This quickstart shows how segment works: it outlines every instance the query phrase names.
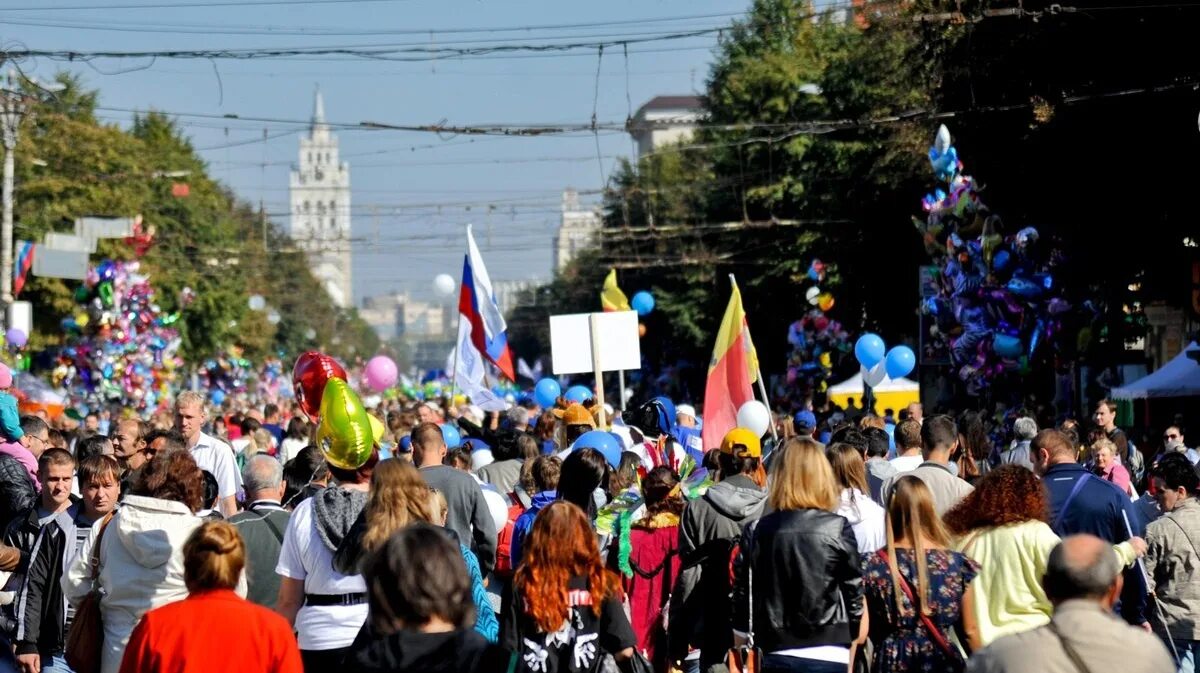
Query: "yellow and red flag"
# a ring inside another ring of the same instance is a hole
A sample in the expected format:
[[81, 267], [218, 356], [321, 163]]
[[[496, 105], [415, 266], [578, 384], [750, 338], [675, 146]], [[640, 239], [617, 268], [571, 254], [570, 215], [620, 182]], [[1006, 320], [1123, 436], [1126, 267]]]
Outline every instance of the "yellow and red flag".
[[708, 372], [704, 402], [702, 440], [705, 450], [720, 446], [723, 436], [737, 426], [737, 411], [744, 403], [754, 399], [752, 384], [757, 380], [758, 363], [755, 349], [750, 335], [739, 289], [735, 283], [732, 289], [731, 297], [719, 330]]

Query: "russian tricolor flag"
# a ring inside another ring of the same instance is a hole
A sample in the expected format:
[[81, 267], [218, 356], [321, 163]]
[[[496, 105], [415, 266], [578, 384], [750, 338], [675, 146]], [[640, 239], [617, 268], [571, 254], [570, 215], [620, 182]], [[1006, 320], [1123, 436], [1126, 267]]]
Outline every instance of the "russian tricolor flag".
[[13, 272], [13, 296], [15, 297], [19, 295], [25, 284], [27, 275], [31, 270], [33, 263], [36, 249], [34, 243], [29, 241], [20, 241]]
[[490, 280], [469, 224], [467, 229], [468, 253], [465, 258], [461, 284], [459, 308], [462, 319], [471, 326], [471, 342], [482, 355], [496, 366], [510, 380], [515, 380], [512, 354], [507, 342], [505, 321], [497, 305]]

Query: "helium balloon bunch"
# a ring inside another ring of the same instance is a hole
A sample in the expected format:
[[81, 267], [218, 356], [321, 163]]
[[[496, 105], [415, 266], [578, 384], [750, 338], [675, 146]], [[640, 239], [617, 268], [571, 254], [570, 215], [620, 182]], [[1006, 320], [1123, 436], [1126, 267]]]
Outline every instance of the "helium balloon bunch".
[[802, 394], [808, 391], [822, 392], [827, 389], [831, 375], [850, 351], [849, 333], [839, 321], [830, 318], [827, 314], [836, 305], [833, 295], [819, 286], [826, 279], [830, 266], [815, 258], [811, 263], [805, 277], [812, 284], [806, 289], [805, 296], [809, 307], [803, 317], [790, 325], [787, 338], [792, 350], [788, 357], [787, 382], [789, 387]]
[[75, 401], [109, 401], [144, 410], [168, 404], [182, 361], [178, 355], [181, 340], [176, 324], [182, 315], [178, 312], [167, 313], [159, 306], [149, 275], [142, 272], [139, 261], [105, 260], [88, 270], [84, 283], [75, 292], [78, 306], [72, 315], [62, 320], [61, 326], [66, 336], [65, 345], [51, 374], [52, 383], [65, 389]]
[[324, 353], [310, 351], [301, 355], [294, 365], [292, 378], [295, 397], [302, 412], [317, 424], [314, 442], [321, 450], [330, 466], [354, 471], [369, 461], [384, 433], [384, 426], [379, 420], [368, 414], [360, 399], [347, 382], [347, 373], [342, 365]]
[[1035, 361], [1059, 349], [1056, 342], [1067, 314], [1072, 308], [1055, 277], [1066, 258], [1062, 251], [1042, 240], [1037, 229], [1029, 226], [1007, 234], [1003, 222], [980, 199], [981, 186], [965, 173], [947, 126], [941, 125], [929, 152], [930, 166], [939, 186], [921, 200], [924, 218], [912, 218], [924, 241], [925, 247], [938, 268], [938, 275], [920, 309], [931, 322], [924, 358], [932, 360], [948, 359], [968, 386], [968, 393], [978, 394], [1002, 375], [1029, 371]]
[[916, 366], [916, 355], [908, 346], [900, 345], [888, 350], [882, 338], [872, 333], [863, 334], [856, 342], [854, 349], [856, 358], [860, 365], [864, 382], [873, 389], [886, 379], [897, 379], [907, 376]]

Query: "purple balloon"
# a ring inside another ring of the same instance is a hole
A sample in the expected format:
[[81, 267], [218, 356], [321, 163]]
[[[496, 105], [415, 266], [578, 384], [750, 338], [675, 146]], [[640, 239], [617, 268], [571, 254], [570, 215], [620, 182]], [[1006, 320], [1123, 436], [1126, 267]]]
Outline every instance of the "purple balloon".
[[365, 377], [368, 384], [375, 391], [382, 392], [394, 386], [398, 379], [398, 371], [395, 362], [387, 356], [377, 355], [368, 362], [365, 369]]
[[6, 332], [6, 341], [11, 346], [18, 347], [22, 347], [26, 345], [28, 338], [26, 333], [22, 330], [18, 328], [9, 328]]

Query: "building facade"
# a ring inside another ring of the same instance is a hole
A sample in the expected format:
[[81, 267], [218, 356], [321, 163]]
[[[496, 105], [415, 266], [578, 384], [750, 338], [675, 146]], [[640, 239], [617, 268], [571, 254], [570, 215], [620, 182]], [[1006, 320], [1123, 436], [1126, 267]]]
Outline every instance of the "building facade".
[[300, 140], [298, 163], [290, 175], [290, 236], [307, 255], [313, 272], [335, 303], [342, 308], [353, 305], [352, 278], [350, 172], [348, 164], [339, 159], [337, 138], [331, 133], [325, 120], [323, 99], [319, 89], [315, 95], [313, 114], [309, 134]]
[[639, 108], [627, 126], [636, 144], [639, 157], [644, 156], [664, 145], [690, 139], [703, 116], [703, 99], [693, 95], [656, 96]]
[[598, 208], [585, 209], [580, 204], [578, 192], [573, 189], [566, 189], [563, 194], [561, 223], [553, 244], [554, 254], [554, 271], [560, 271], [582, 250], [594, 245], [602, 224], [602, 220]]

